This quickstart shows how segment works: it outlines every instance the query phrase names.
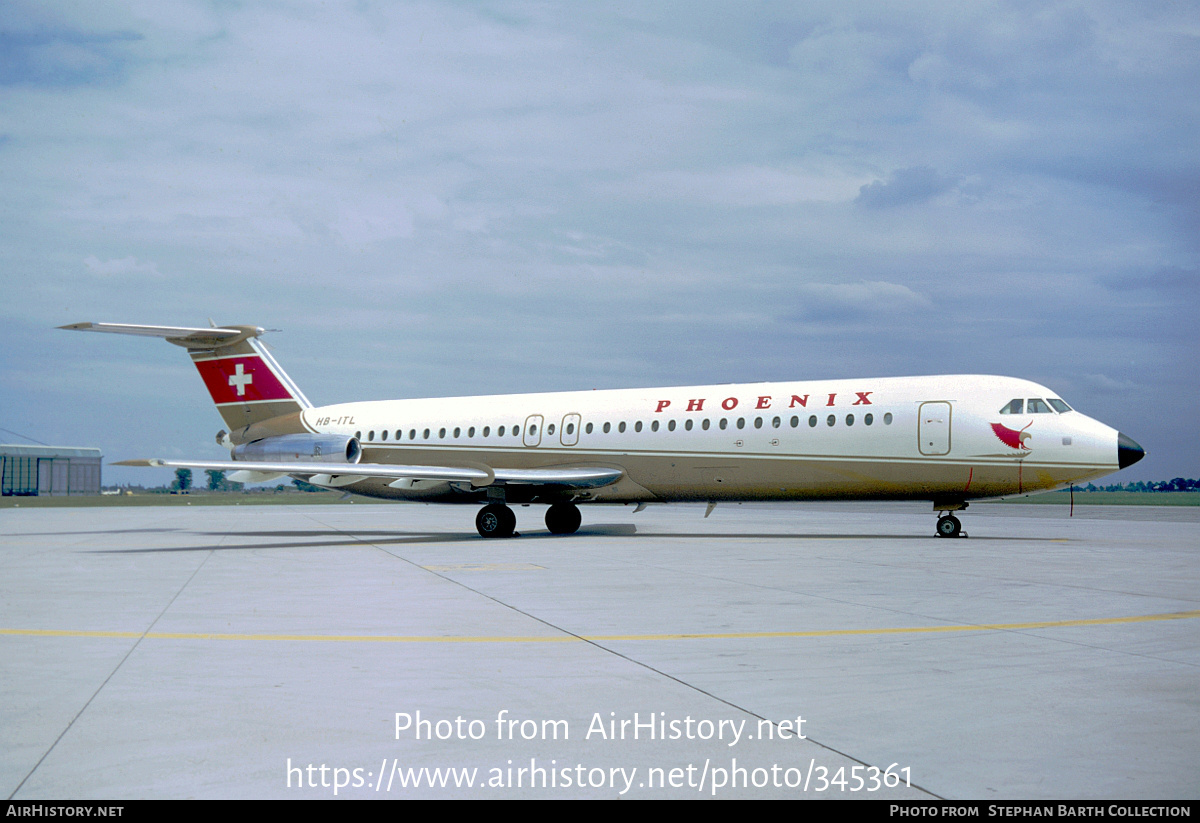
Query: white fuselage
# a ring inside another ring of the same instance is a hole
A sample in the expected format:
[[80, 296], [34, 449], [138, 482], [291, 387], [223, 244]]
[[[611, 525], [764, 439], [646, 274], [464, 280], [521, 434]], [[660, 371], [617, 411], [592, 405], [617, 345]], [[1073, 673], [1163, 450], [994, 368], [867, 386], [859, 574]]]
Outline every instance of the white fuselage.
[[[621, 468], [624, 479], [610, 486], [535, 499], [610, 502], [769, 500], [828, 498], [932, 500], [950, 505], [967, 500], [1049, 490], [1108, 474], [1118, 469], [1118, 431], [1073, 410], [1056, 411], [1045, 403], [1059, 395], [1043, 386], [1015, 378], [969, 375], [744, 384], [363, 402], [304, 409], [299, 418], [309, 432], [358, 437], [365, 463], [436, 464], [521, 469], [583, 466]], [[430, 480], [396, 482], [363, 478], [346, 490], [373, 496], [458, 502], [477, 502], [482, 493], [461, 484]], [[1036, 414], [1000, 411], [1017, 398], [1042, 401]]]

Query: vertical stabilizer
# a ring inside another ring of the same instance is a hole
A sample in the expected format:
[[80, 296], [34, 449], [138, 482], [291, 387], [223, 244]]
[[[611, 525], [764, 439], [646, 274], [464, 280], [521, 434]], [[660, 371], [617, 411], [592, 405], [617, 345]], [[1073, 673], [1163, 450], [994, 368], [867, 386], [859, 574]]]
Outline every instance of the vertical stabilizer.
[[235, 432], [253, 424], [301, 411], [313, 406], [258, 339], [265, 329], [252, 326], [229, 326], [213, 328], [195, 328], [97, 323], [78, 323], [60, 327], [64, 329], [158, 337], [187, 349], [229, 430]]

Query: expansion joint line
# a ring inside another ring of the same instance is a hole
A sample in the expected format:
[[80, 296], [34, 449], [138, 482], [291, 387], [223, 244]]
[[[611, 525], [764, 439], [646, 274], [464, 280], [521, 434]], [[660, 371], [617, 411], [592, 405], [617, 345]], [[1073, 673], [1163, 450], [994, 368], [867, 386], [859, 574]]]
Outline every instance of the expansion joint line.
[[[453, 578], [444, 573], [429, 569], [381, 545], [359, 537], [353, 533], [317, 520], [310, 515], [306, 515], [312, 520], [324, 526], [374, 548], [423, 572], [437, 577], [555, 631], [591, 646], [600, 651], [674, 682], [687, 689], [707, 697], [736, 711], [776, 726], [776, 723], [749, 709], [697, 686], [645, 662], [634, 658], [606, 645], [594, 638], [581, 635], [524, 610]], [[830, 745], [807, 737], [803, 739], [825, 750], [867, 767], [874, 765]], [[911, 787], [927, 794], [932, 798], [942, 800], [947, 799], [918, 784], [912, 782]]]
[[[131, 645], [127, 651], [79, 710], [71, 719], [30, 770], [14, 789], [7, 799], [11, 801], [47, 758], [100, 693], [140, 645], [147, 635], [151, 634], [154, 628], [213, 555], [215, 549], [210, 549], [193, 571], [150, 623]], [[221, 542], [225, 540], [228, 535], [222, 535]]]

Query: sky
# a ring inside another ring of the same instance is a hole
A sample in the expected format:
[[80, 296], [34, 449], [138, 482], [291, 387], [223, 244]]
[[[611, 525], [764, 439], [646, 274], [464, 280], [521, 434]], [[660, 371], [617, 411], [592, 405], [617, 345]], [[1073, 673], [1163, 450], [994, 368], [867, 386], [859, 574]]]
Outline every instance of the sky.
[[[222, 425], [185, 353], [158, 340], [56, 331], [79, 320], [175, 325], [247, 324], [282, 330], [263, 339], [314, 404], [407, 397], [944, 373], [995, 373], [1043, 382], [1074, 407], [1134, 437], [1149, 455], [1113, 481], [1199, 477], [1197, 317], [1200, 313], [1200, 8], [1191, 2], [661, 2], [657, 3], [122, 1], [96, 3], [5, 0], [0, 9], [0, 441], [101, 446], [107, 461], [138, 457], [225, 458], [213, 438]], [[104, 482], [164, 482], [155, 472], [105, 467]]]

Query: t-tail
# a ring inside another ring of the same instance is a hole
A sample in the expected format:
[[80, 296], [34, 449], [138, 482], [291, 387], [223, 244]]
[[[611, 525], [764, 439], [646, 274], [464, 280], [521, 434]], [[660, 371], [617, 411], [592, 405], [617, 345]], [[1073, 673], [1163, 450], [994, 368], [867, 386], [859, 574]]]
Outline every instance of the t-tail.
[[230, 432], [235, 433], [257, 423], [297, 413], [313, 406], [258, 339], [266, 330], [252, 326], [227, 326], [208, 328], [153, 326], [84, 322], [59, 327], [64, 329], [156, 337], [187, 349]]

